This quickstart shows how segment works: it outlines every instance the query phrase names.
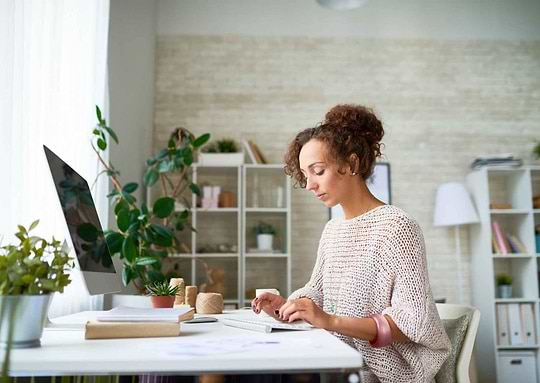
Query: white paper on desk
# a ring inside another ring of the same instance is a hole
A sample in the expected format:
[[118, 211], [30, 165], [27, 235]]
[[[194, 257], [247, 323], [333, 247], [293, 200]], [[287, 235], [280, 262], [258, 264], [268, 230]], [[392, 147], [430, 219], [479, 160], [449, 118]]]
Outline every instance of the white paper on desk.
[[145, 322], [149, 321], [168, 322], [179, 322], [181, 317], [193, 309], [189, 307], [171, 308], [161, 308], [157, 309], [153, 308], [141, 308], [124, 306], [120, 306], [110, 310], [102, 312], [96, 315], [96, 319], [99, 321], [141, 321]]
[[260, 349], [268, 350], [295, 347], [305, 347], [314, 348], [319, 346], [309, 339], [288, 339], [269, 337], [230, 337], [226, 338], [209, 339], [176, 343], [176, 344], [160, 350], [172, 356], [206, 356], [219, 354], [223, 354], [249, 352]]

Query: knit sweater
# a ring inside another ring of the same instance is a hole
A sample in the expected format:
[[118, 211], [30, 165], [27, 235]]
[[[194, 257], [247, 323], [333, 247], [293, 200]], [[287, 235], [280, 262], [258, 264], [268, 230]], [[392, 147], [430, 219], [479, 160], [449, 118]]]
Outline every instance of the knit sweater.
[[372, 348], [368, 341], [344, 336], [338, 333], [333, 334], [361, 352], [368, 369], [363, 381], [398, 382], [433, 382], [435, 375], [449, 354], [450, 343], [438, 314], [429, 284], [423, 235], [417, 222], [401, 209], [390, 205], [383, 205], [351, 219], [336, 218], [326, 224], [319, 243], [317, 259], [310, 281], [302, 288], [294, 292], [288, 299], [310, 298], [326, 312], [336, 315], [361, 318], [376, 314], [388, 315], [410, 341], [392, 344], [382, 348]]

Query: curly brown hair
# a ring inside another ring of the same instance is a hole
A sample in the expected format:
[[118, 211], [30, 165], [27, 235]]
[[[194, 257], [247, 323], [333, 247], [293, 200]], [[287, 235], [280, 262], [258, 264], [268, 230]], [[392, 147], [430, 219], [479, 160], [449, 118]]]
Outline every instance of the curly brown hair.
[[349, 159], [355, 153], [359, 160], [358, 174], [363, 180], [367, 180], [372, 174], [376, 159], [381, 157], [381, 140], [384, 134], [384, 130], [381, 122], [370, 108], [359, 105], [344, 104], [335, 106], [327, 112], [324, 121], [315, 127], [306, 129], [298, 133], [289, 145], [284, 160], [286, 165], [284, 169], [286, 174], [290, 176], [296, 181], [294, 186], [306, 187], [307, 179], [300, 170], [299, 155], [302, 148], [307, 142], [313, 139], [323, 142], [326, 149], [325, 155], [341, 168], [348, 165], [354, 168], [355, 164]]

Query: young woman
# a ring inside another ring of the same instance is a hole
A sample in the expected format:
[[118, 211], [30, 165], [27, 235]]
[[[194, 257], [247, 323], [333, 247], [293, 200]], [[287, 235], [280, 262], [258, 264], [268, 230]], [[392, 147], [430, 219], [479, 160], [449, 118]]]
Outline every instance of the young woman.
[[418, 223], [404, 211], [394, 206], [386, 205], [370, 193], [366, 181], [372, 173], [376, 159], [381, 156], [381, 142], [384, 132], [381, 122], [369, 108], [353, 105], [338, 105], [330, 110], [321, 125], [300, 132], [290, 144], [286, 156], [286, 173], [328, 207], [340, 204], [346, 217], [331, 220], [326, 224], [319, 243], [317, 259], [310, 281], [287, 299], [268, 293], [264, 294], [253, 300], [252, 307], [257, 314], [263, 311], [277, 319], [290, 322], [301, 318], [316, 327], [326, 329], [361, 352], [368, 368], [362, 381], [401, 382], [431, 382], [448, 355], [450, 344], [437, 312], [428, 278], [424, 240]]

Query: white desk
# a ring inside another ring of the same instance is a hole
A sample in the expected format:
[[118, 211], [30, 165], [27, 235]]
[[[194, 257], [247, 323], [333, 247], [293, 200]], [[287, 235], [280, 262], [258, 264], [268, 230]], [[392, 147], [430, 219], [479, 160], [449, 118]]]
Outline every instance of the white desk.
[[[359, 353], [329, 333], [323, 330], [275, 332], [267, 334], [225, 326], [219, 322], [202, 324], [182, 324], [180, 337], [123, 339], [84, 340], [84, 330], [70, 329], [44, 329], [41, 348], [12, 350], [10, 375], [19, 376], [98, 375], [152, 373], [186, 375], [198, 375], [202, 373], [277, 373], [358, 371], [362, 366], [362, 359]], [[185, 344], [200, 340], [246, 336], [251, 337], [263, 337], [269, 340], [281, 340], [284, 344], [269, 348], [241, 352], [193, 357], [173, 355], [162, 350], [171, 348], [175, 349]]]

